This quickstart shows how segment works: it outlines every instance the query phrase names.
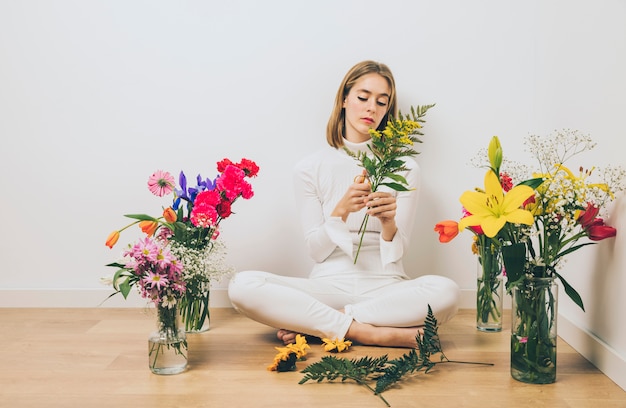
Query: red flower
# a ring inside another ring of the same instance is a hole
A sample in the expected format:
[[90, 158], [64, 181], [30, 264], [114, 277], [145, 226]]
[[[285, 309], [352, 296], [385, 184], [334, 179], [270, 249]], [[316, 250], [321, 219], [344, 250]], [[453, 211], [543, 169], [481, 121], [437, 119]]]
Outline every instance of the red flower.
[[449, 242], [457, 236], [459, 232], [458, 227], [458, 223], [455, 221], [447, 220], [436, 224], [434, 231], [439, 232], [439, 240], [441, 243], [445, 243]]
[[604, 220], [596, 216], [599, 214], [599, 208], [591, 203], [587, 203], [587, 208], [579, 213], [577, 220], [585, 231], [590, 240], [597, 241], [616, 236], [616, 229], [613, 227], [605, 225]]
[[234, 164], [230, 159], [224, 158], [223, 160], [217, 163], [217, 168], [218, 172], [223, 173], [228, 166], [230, 165], [234, 165]]
[[585, 229], [586, 229], [594, 223], [599, 212], [599, 208], [595, 206], [591, 203], [588, 203], [586, 210], [580, 211], [577, 220], [580, 225]]
[[589, 238], [594, 241], [599, 241], [607, 238], [616, 237], [616, 229], [610, 226], [605, 225], [602, 222], [602, 225], [593, 225], [589, 227], [586, 231]]
[[506, 192], [510, 191], [513, 187], [512, 179], [508, 174], [504, 173], [500, 173], [500, 182], [504, 192]]
[[231, 208], [231, 203], [228, 201], [222, 201], [221, 203], [217, 205], [216, 209], [218, 214], [221, 218], [225, 218], [229, 217], [232, 213]]
[[257, 164], [255, 162], [248, 159], [243, 158], [237, 166], [245, 172], [246, 176], [250, 177], [254, 177], [258, 174], [259, 168]]

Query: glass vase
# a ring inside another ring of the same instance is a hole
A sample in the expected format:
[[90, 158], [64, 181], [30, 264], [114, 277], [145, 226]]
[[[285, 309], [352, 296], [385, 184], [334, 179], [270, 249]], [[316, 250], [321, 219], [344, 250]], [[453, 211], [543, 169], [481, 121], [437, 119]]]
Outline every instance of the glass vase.
[[501, 275], [503, 267], [501, 253], [498, 251], [487, 256], [481, 256], [479, 259], [477, 279], [476, 320], [476, 326], [478, 330], [486, 332], [500, 332], [502, 328], [503, 294], [503, 280]]
[[557, 359], [557, 328], [558, 286], [553, 278], [531, 278], [524, 281], [512, 287], [511, 363], [511, 376], [518, 381], [535, 384], [548, 384], [556, 381]]
[[195, 295], [190, 293], [185, 295], [181, 300], [180, 305], [180, 312], [186, 333], [200, 333], [208, 331], [210, 328], [210, 312], [209, 307], [210, 291], [206, 290], [199, 294]]
[[503, 291], [503, 278], [499, 276], [495, 278], [487, 279], [477, 278], [477, 305], [476, 326], [478, 330], [485, 332], [500, 332], [502, 329]]
[[157, 307], [157, 330], [152, 333], [149, 337], [148, 344], [148, 357], [150, 370], [155, 374], [166, 375], [177, 374], [186, 370], [187, 366], [187, 360], [188, 348], [185, 331], [181, 327], [179, 313], [176, 306], [170, 307], [159, 305]]

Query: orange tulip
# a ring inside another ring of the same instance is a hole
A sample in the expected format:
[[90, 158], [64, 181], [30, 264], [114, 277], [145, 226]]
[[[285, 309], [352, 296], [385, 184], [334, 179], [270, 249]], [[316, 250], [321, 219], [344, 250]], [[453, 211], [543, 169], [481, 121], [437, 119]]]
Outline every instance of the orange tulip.
[[139, 226], [143, 232], [149, 236], [153, 235], [157, 229], [159, 225], [157, 221], [144, 220], [144, 221], [139, 222]]
[[458, 222], [454, 221], [448, 220], [436, 224], [434, 231], [439, 232], [439, 240], [441, 243], [445, 243], [449, 242], [459, 234]]
[[114, 231], [107, 237], [106, 244], [109, 248], [111, 248], [116, 244], [119, 239], [120, 235], [120, 232], [118, 231]]
[[163, 214], [164, 219], [169, 223], [173, 223], [176, 222], [177, 218], [177, 214], [176, 213], [171, 207], [168, 207], [164, 209]]

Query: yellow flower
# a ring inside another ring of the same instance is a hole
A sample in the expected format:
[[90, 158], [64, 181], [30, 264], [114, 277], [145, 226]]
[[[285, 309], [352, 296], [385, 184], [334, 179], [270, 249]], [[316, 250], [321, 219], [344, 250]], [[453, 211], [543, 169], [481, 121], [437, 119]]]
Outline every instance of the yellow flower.
[[523, 185], [514, 186], [505, 196], [497, 176], [493, 171], [489, 170], [484, 177], [485, 192], [467, 191], [460, 196], [460, 202], [471, 215], [460, 220], [459, 225], [459, 231], [469, 226], [481, 226], [486, 236], [492, 238], [503, 228], [506, 223], [533, 225], [533, 214], [520, 208], [524, 201], [533, 195], [534, 191], [531, 187]]
[[327, 338], [323, 338], [322, 340], [324, 344], [323, 345], [324, 350], [328, 352], [342, 352], [348, 349], [352, 344], [352, 342], [348, 340], [342, 339], [341, 340], [337, 339], [332, 340]]
[[274, 347], [278, 352], [274, 358], [273, 363], [266, 368], [270, 371], [277, 371], [281, 372], [294, 370], [296, 360], [302, 359], [307, 354], [306, 350], [310, 348], [306, 341], [306, 337], [298, 334], [296, 336], [296, 342], [283, 347]]
[[501, 145], [498, 136], [493, 136], [488, 147], [488, 156], [492, 170], [498, 172], [502, 162], [502, 156], [503, 154]]
[[296, 353], [298, 359], [299, 358], [304, 357], [307, 353], [307, 351], [305, 351], [311, 347], [307, 344], [306, 337], [299, 334], [297, 334], [296, 337], [296, 342], [292, 344], [287, 345], [292, 351]]

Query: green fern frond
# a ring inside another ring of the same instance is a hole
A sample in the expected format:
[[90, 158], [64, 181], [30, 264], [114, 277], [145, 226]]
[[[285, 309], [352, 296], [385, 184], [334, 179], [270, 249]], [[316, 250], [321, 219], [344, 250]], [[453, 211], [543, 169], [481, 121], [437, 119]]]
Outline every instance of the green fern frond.
[[325, 380], [329, 381], [333, 381], [339, 378], [343, 381], [350, 379], [360, 383], [373, 379], [382, 373], [388, 361], [388, 355], [374, 358], [368, 356], [357, 359], [353, 359], [339, 358], [335, 356], [325, 356], [318, 362], [311, 364], [301, 371], [305, 376], [300, 380], [299, 384], [303, 384], [309, 381], [315, 381], [320, 382]]

